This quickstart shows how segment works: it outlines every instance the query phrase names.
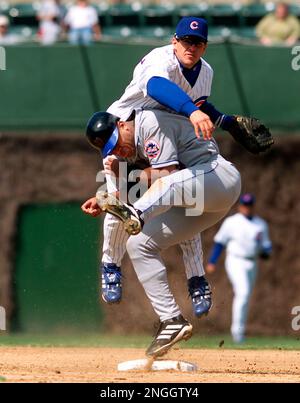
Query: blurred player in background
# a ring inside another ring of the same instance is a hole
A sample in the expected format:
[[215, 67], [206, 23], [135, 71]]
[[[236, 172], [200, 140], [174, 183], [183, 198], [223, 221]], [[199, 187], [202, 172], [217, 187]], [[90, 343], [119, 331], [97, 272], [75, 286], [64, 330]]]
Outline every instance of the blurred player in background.
[[267, 15], [259, 22], [256, 28], [256, 33], [262, 44], [269, 46], [281, 44], [284, 44], [288, 46], [292, 46], [299, 40], [300, 36], [300, 23], [297, 17], [289, 13], [289, 5], [285, 3], [281, 2], [276, 5], [275, 12]]
[[238, 343], [244, 340], [249, 301], [256, 277], [258, 266], [257, 261], [259, 257], [265, 259], [269, 258], [272, 250], [272, 245], [269, 236], [267, 223], [261, 218], [254, 214], [255, 198], [252, 194], [246, 193], [241, 196], [237, 213], [225, 219], [214, 238], [215, 243], [206, 269], [207, 273], [211, 273], [215, 271], [217, 261], [226, 246], [226, 257], [225, 266], [228, 277], [233, 287], [234, 296], [232, 310], [232, 318], [231, 333], [234, 341]]

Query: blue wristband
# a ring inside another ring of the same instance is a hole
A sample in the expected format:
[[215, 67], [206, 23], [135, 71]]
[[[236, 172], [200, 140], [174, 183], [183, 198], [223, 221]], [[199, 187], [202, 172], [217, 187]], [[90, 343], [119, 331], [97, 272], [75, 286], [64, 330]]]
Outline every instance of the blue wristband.
[[224, 248], [224, 245], [220, 243], [216, 242], [215, 242], [213, 246], [213, 248], [209, 259], [209, 263], [213, 264], [217, 264], [216, 263], [222, 252]]

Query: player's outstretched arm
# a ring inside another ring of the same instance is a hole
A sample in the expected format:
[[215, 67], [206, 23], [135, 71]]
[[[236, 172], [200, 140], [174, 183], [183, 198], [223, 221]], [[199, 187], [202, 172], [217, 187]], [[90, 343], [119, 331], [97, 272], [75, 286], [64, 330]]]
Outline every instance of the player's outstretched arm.
[[81, 209], [83, 212], [94, 217], [95, 217], [99, 216], [102, 212], [101, 208], [98, 205], [96, 199], [96, 197], [92, 197], [82, 204]]
[[206, 113], [199, 110], [192, 100], [178, 85], [163, 77], [152, 76], [147, 84], [147, 94], [161, 104], [189, 118], [194, 127], [196, 135], [199, 139], [202, 133], [204, 139], [208, 140], [212, 138], [214, 126], [210, 118]]
[[208, 263], [206, 267], [206, 272], [209, 274], [215, 272], [216, 268], [216, 264], [224, 248], [224, 245], [218, 242], [214, 242], [214, 243], [209, 259]]

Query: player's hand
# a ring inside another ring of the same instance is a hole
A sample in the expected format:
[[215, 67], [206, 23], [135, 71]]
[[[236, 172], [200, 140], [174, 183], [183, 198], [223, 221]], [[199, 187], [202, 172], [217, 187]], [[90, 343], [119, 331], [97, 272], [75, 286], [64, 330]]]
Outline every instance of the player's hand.
[[101, 208], [98, 205], [96, 199], [96, 197], [92, 197], [82, 204], [81, 209], [83, 212], [94, 217], [95, 217], [99, 216], [102, 212]]
[[216, 265], [214, 264], [211, 263], [207, 264], [206, 268], [206, 272], [207, 274], [211, 274], [215, 272], [216, 270]]
[[106, 174], [112, 174], [116, 176], [117, 178], [119, 175], [119, 161], [117, 157], [113, 155], [109, 155], [103, 160], [104, 172]]
[[202, 132], [204, 140], [210, 140], [212, 137], [215, 128], [209, 116], [203, 112], [199, 110], [195, 110], [190, 116], [190, 120], [194, 127], [196, 136], [198, 138], [200, 138]]

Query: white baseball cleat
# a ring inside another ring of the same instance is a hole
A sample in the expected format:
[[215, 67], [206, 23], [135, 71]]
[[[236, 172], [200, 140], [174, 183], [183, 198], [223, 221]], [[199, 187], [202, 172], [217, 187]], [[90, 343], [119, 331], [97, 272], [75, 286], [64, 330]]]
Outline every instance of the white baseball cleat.
[[131, 235], [136, 235], [141, 232], [143, 225], [143, 221], [140, 217], [139, 211], [135, 210], [134, 207], [127, 204], [121, 201], [113, 195], [101, 190], [99, 190], [96, 195], [97, 203], [102, 210], [109, 213], [113, 215], [122, 221], [126, 232]]

